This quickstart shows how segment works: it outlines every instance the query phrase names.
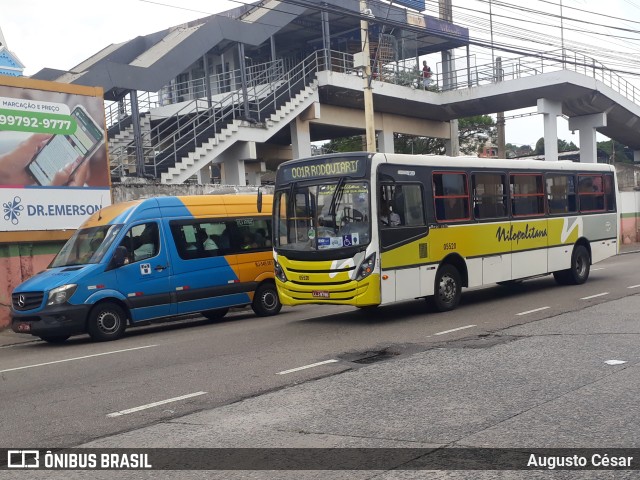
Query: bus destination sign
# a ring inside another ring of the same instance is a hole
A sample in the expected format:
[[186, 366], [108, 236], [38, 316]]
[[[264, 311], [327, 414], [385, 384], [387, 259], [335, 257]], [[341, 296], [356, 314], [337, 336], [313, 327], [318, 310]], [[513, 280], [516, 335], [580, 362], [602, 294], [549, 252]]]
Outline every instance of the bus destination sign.
[[350, 176], [360, 177], [364, 176], [366, 163], [363, 158], [333, 158], [329, 159], [324, 159], [320, 161], [312, 161], [283, 166], [280, 172], [283, 182], [300, 181], [315, 178]]

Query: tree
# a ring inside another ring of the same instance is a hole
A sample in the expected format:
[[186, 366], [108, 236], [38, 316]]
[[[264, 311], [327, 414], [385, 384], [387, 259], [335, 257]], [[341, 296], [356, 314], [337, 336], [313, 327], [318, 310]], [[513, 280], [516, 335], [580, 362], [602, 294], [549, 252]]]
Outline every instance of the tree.
[[[558, 139], [558, 152], [565, 152], [578, 150], [578, 147], [572, 142], [567, 142], [561, 139]], [[533, 153], [537, 155], [541, 155], [545, 153], [544, 144], [544, 137], [541, 137], [536, 143], [535, 149]]]
[[[602, 151], [606, 153], [610, 158], [613, 156], [615, 161], [618, 162], [633, 163], [633, 151], [627, 147], [620, 143], [610, 140], [606, 140], [608, 141], [597, 142], [597, 149]], [[615, 156], [612, 155], [612, 142], [615, 146]]]
[[[487, 115], [480, 115], [459, 119], [458, 123], [460, 152], [467, 154], [475, 154], [487, 139], [495, 140], [496, 130], [494, 119]], [[394, 151], [398, 153], [419, 154], [445, 154], [445, 141], [439, 138], [415, 136], [398, 133], [394, 135]], [[322, 145], [323, 149], [330, 152], [340, 152], [363, 151], [363, 141], [361, 135], [333, 139]]]

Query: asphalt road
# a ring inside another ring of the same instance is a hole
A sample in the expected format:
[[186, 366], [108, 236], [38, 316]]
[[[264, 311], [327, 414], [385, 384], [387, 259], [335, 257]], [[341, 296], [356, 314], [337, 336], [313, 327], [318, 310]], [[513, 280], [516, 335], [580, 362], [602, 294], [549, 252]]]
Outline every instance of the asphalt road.
[[76, 337], [60, 347], [39, 341], [0, 348], [0, 447], [12, 448], [27, 447], [56, 448], [72, 446], [117, 433], [128, 431], [191, 413], [214, 408], [285, 387], [366, 366], [370, 362], [387, 357], [401, 358], [462, 338], [483, 336], [508, 327], [579, 310], [640, 292], [640, 254], [630, 254], [612, 258], [593, 267], [590, 280], [584, 286], [558, 287], [550, 276], [528, 281], [515, 288], [492, 286], [463, 292], [463, 304], [453, 312], [437, 313], [423, 300], [402, 303], [365, 313], [348, 307], [309, 306], [284, 309], [278, 317], [255, 318], [250, 311], [235, 312], [217, 324], [195, 319], [129, 330], [124, 339], [109, 343], [91, 343], [87, 337]]

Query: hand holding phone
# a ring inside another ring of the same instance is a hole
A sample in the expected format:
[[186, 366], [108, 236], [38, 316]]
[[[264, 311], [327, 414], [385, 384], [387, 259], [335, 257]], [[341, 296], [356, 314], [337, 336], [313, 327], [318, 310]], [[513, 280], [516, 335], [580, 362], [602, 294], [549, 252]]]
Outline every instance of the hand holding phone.
[[27, 169], [39, 185], [67, 185], [78, 176], [74, 173], [82, 166], [88, 167], [88, 160], [103, 142], [104, 138], [103, 131], [89, 115], [84, 107], [78, 105], [72, 110], [71, 115], [77, 123], [76, 131], [72, 134], [60, 134], [52, 136], [45, 146], [35, 154], [27, 167]]

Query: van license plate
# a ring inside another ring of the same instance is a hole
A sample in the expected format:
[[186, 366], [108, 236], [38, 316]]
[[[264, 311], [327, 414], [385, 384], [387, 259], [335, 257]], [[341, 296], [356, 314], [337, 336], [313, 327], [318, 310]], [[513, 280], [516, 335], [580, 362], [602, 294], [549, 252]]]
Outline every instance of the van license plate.
[[19, 332], [30, 332], [31, 328], [31, 324], [27, 323], [20, 323], [19, 325], [18, 323], [18, 328], [17, 328]]
[[316, 290], [312, 291], [312, 296], [315, 298], [330, 298], [330, 295], [328, 291], [325, 291]]

